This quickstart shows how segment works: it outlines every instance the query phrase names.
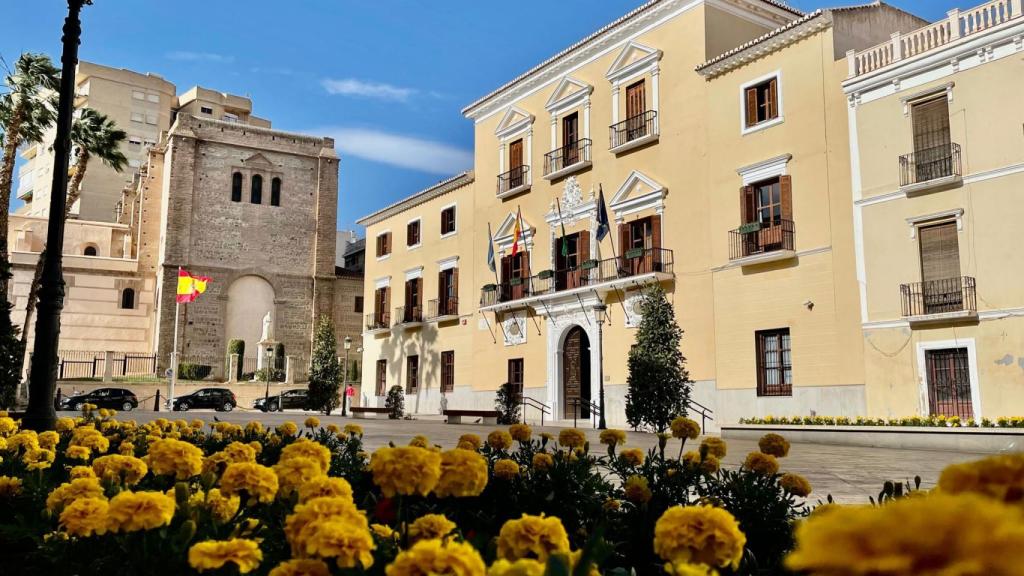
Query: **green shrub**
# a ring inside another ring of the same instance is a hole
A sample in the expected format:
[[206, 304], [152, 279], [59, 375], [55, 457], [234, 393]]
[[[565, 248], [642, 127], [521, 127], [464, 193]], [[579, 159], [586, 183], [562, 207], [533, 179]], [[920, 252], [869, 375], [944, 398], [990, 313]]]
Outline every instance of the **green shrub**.
[[238, 354], [238, 364], [236, 368], [236, 379], [241, 380], [245, 380], [242, 370], [242, 362], [245, 352], [245, 341], [240, 339], [233, 339], [228, 342], [226, 361], [225, 362], [226, 371], [230, 365], [230, 359], [232, 354]]
[[394, 384], [388, 391], [385, 401], [385, 406], [388, 411], [389, 419], [401, 419], [404, 414], [404, 392], [401, 386]]
[[496, 392], [495, 403], [495, 409], [498, 413], [498, 424], [503, 424], [507, 425], [515, 423], [519, 421], [520, 413], [520, 407], [522, 400], [521, 395], [512, 384], [507, 382], [502, 384]]
[[[281, 382], [285, 381], [286, 377], [285, 371], [270, 367], [269, 372], [270, 382]], [[254, 372], [252, 379], [256, 381], [261, 381], [265, 382], [267, 380], [268, 370], [267, 368], [262, 368]]]
[[184, 362], [186, 363], [180, 363], [178, 367], [178, 375], [179, 379], [188, 380], [202, 380], [208, 377], [212, 371], [212, 367], [208, 365]]

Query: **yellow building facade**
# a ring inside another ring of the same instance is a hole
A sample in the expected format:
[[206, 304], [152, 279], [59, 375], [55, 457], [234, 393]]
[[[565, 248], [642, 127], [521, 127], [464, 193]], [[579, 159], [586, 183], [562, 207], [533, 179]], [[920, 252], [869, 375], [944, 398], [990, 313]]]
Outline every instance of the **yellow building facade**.
[[[883, 4], [803, 14], [772, 1], [650, 1], [463, 109], [475, 127], [474, 170], [363, 218], [367, 238], [365, 364], [364, 401], [379, 404], [390, 386], [402, 385], [410, 412], [436, 413], [442, 408], [492, 408], [497, 387], [511, 381], [555, 420], [593, 417], [603, 387], [608, 422], [623, 425], [627, 358], [640, 318], [637, 300], [643, 286], [660, 283], [675, 307], [695, 401], [712, 412], [720, 425], [751, 415], [813, 413], [857, 416], [868, 411], [854, 236], [847, 101], [842, 84], [848, 73], [845, 55], [889, 39], [892, 33], [924, 26], [923, 20]], [[457, 231], [447, 232], [445, 210], [457, 204]], [[602, 196], [611, 230], [598, 241]], [[527, 417], [537, 420], [540, 408], [527, 407]], [[494, 249], [494, 269], [488, 265], [489, 245]], [[457, 309], [444, 308], [457, 292]]]
[[848, 55], [848, 79], [842, 84], [848, 97], [856, 256], [869, 414], [881, 416], [940, 414], [978, 419], [1019, 414], [1024, 406], [1024, 294], [1019, 277], [1024, 264], [1015, 230], [1024, 214], [1020, 193], [1024, 186], [1023, 110], [1014, 104], [1024, 83], [1024, 64], [1021, 59], [1024, 22], [1020, 0], [996, 0], [968, 10], [954, 10], [941, 20]]

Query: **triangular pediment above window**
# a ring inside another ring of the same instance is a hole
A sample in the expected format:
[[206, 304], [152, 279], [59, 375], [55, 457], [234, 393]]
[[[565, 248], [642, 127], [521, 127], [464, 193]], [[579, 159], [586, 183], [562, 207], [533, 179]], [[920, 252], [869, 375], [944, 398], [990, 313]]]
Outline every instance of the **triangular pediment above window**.
[[495, 132], [497, 136], [502, 136], [514, 133], [529, 126], [534, 120], [535, 116], [516, 106], [510, 106], [501, 119]]
[[[494, 235], [494, 241], [500, 250], [511, 246], [514, 240], [512, 236], [514, 229], [517, 212], [511, 212], [501, 223], [498, 227]], [[521, 233], [524, 241], [528, 241], [532, 238], [535, 228], [523, 216], [521, 226]]]
[[246, 167], [262, 167], [266, 168], [273, 167], [273, 163], [260, 153], [256, 153], [242, 160]]
[[610, 80], [621, 79], [632, 75], [655, 65], [662, 55], [662, 51], [636, 42], [632, 41], [624, 46], [605, 75]]
[[641, 172], [634, 170], [626, 179], [611, 199], [610, 206], [617, 218], [650, 208], [661, 209], [664, 203], [664, 198], [668, 190], [661, 184]]
[[550, 111], [567, 108], [567, 106], [574, 105], [584, 100], [590, 95], [593, 90], [592, 86], [569, 76], [565, 76], [558, 84], [545, 105], [545, 108]]

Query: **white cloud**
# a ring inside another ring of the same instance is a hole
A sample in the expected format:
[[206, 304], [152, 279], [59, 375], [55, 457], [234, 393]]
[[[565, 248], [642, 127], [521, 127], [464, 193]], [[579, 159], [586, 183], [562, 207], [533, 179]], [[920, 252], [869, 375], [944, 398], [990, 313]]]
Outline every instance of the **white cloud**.
[[367, 81], [352, 78], [340, 79], [327, 79], [322, 80], [321, 84], [328, 93], [334, 95], [357, 96], [375, 99], [404, 102], [417, 93], [416, 89], [395, 86], [390, 84]]
[[472, 152], [445, 143], [412, 136], [391, 133], [372, 129], [350, 128], [324, 128], [310, 132], [334, 137], [336, 148], [343, 156], [352, 156], [386, 164], [428, 173], [448, 175], [471, 168], [473, 161]]
[[181, 51], [173, 51], [165, 54], [166, 58], [171, 60], [201, 62], [208, 62], [229, 64], [234, 62], [234, 56], [207, 52]]

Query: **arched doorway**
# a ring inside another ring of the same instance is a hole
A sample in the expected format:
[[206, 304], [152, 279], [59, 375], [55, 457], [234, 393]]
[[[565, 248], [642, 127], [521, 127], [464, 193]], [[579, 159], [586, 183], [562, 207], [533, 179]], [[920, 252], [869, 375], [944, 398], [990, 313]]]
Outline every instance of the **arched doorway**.
[[232, 339], [241, 339], [245, 341], [245, 356], [250, 357], [258, 357], [258, 344], [262, 331], [262, 321], [267, 312], [271, 312], [272, 319], [276, 322], [277, 318], [274, 309], [275, 292], [271, 284], [263, 278], [255, 275], [245, 275], [232, 282], [227, 291], [228, 296], [225, 325], [225, 344]]
[[590, 418], [590, 350], [589, 339], [585, 331], [579, 326], [574, 326], [568, 333], [565, 338], [562, 349], [563, 366], [562, 375], [564, 418], [569, 419], [576, 417], [582, 419]]

